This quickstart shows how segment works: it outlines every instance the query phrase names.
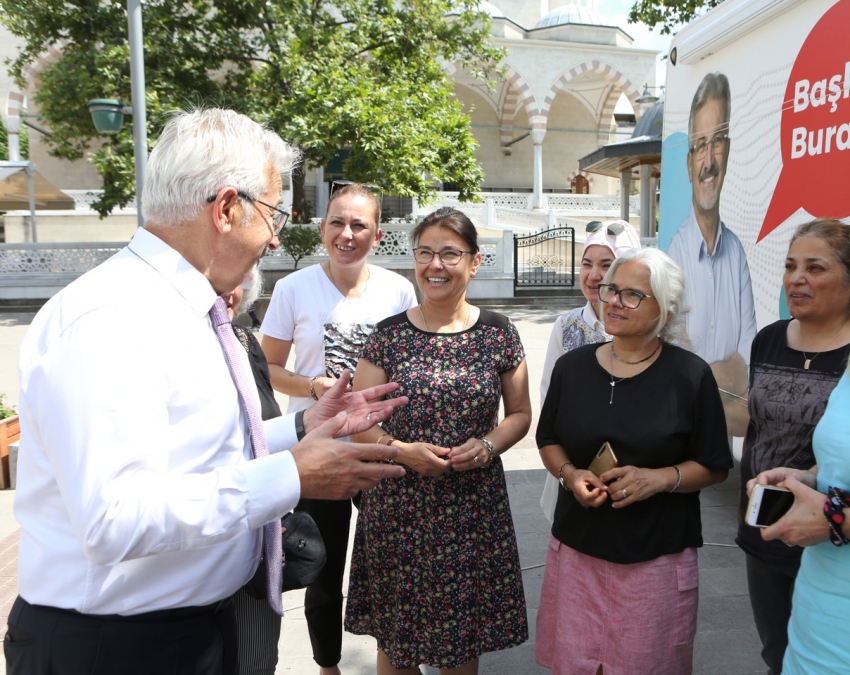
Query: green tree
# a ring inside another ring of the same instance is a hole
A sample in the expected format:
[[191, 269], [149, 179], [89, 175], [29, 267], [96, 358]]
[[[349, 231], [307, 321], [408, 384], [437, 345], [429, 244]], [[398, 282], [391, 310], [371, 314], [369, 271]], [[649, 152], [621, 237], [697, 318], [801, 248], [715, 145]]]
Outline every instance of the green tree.
[[652, 28], [661, 25], [661, 34], [669, 34], [682, 25], [687, 23], [701, 15], [704, 11], [713, 8], [724, 0], [636, 0], [630, 11], [629, 20], [632, 24], [641, 22]]
[[[349, 151], [344, 170], [350, 179], [378, 183], [389, 193], [426, 199], [433, 180], [456, 183], [463, 198], [471, 198], [483, 177], [473, 154], [477, 146], [442, 64], [458, 62], [484, 79], [494, 72], [503, 53], [489, 43], [489, 19], [472, 0], [332, 0], [149, 0], [143, 8], [149, 138], [156, 139], [170, 111], [192, 105], [225, 105], [271, 125], [280, 135], [303, 148], [306, 166], [323, 166], [343, 147]], [[114, 137], [97, 137], [85, 101], [103, 97], [130, 101], [129, 52], [125, 4], [120, 0], [0, 0], [0, 18], [13, 34], [26, 39], [25, 47], [9, 67], [21, 88], [25, 69], [51, 45], [62, 45], [61, 57], [40, 71], [40, 88], [33, 97], [54, 135], [47, 141], [53, 156], [79, 160], [93, 149], [89, 159], [104, 178], [104, 197], [94, 206], [103, 214], [128, 203], [135, 194], [131, 124]], [[293, 175], [294, 210], [304, 216], [303, 170]]]
[[[0, 119], [0, 161], [5, 160], [9, 160], [8, 133], [4, 123]], [[27, 127], [22, 124], [19, 133], [19, 144], [21, 159], [26, 160], [29, 158], [28, 135]]]
[[291, 256], [294, 261], [294, 265], [293, 269], [297, 269], [299, 261], [306, 256], [312, 255], [322, 243], [321, 235], [318, 230], [312, 227], [294, 224], [283, 228], [278, 237], [282, 250]]

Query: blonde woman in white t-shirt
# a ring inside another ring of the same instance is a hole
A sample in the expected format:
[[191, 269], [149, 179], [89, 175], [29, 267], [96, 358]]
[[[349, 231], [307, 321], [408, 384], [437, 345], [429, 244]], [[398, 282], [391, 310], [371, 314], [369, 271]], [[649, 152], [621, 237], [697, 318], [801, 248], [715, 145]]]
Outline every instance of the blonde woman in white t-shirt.
[[[321, 397], [346, 368], [354, 372], [362, 347], [375, 325], [385, 318], [417, 305], [413, 285], [401, 275], [367, 263], [368, 254], [378, 246], [383, 234], [380, 225], [380, 200], [367, 186], [337, 183], [331, 195], [326, 217], [321, 224], [322, 239], [329, 256], [327, 262], [300, 270], [278, 281], [261, 328], [263, 350], [267, 358], [274, 389], [289, 396], [288, 412], [306, 409]], [[306, 591], [305, 610], [314, 656], [322, 675], [338, 675], [342, 639], [342, 586], [351, 512], [351, 501], [304, 500], [296, 508], [306, 511], [316, 520], [327, 549], [327, 562], [319, 578]], [[286, 368], [293, 346], [295, 351], [295, 366]]]

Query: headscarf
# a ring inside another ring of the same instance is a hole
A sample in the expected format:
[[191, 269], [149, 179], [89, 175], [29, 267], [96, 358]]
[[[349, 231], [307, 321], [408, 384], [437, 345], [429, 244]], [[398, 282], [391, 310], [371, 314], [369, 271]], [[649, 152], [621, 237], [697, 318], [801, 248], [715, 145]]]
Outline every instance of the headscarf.
[[589, 246], [600, 245], [609, 248], [616, 258], [626, 251], [635, 248], [641, 248], [640, 239], [634, 227], [624, 220], [615, 220], [602, 223], [598, 221], [590, 221], [589, 226], [600, 223], [598, 229], [588, 233], [582, 251], [582, 259]]

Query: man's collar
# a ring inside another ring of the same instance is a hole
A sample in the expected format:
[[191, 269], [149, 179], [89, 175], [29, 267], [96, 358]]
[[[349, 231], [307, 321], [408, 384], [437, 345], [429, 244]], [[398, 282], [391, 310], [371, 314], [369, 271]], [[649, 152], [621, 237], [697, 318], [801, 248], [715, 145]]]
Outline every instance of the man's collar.
[[[687, 223], [690, 227], [691, 231], [691, 238], [699, 252], [699, 257], [708, 256], [708, 247], [698, 223], [693, 205], [692, 203]], [[722, 220], [718, 219], [718, 227], [715, 239], [715, 243], [713, 256], [714, 258], [721, 249], [722, 245], [724, 225]]]
[[189, 304], [198, 317], [208, 314], [217, 296], [207, 278], [176, 251], [162, 240], [144, 228], [139, 228], [130, 242], [128, 248], [162, 275]]

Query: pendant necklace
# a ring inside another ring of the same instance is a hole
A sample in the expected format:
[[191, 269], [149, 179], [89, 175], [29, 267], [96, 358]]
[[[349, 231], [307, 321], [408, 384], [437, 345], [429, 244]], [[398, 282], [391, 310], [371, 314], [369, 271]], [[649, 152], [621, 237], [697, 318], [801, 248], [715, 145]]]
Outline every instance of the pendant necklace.
[[810, 358], [807, 355], [805, 351], [802, 352], [805, 360], [804, 365], [804, 370], [809, 370], [811, 364], [813, 360], [827, 349], [844, 329], [847, 323], [846, 320], [839, 330], [821, 351], [815, 354]]
[[662, 343], [659, 339], [657, 348], [647, 357], [638, 361], [633, 362], [625, 361], [619, 358], [614, 351], [613, 341], [611, 352], [612, 357], [610, 361], [610, 372], [609, 370], [611, 392], [609, 401], [609, 405], [613, 404], [614, 389], [616, 385], [624, 380], [637, 375], [644, 371], [648, 366], [644, 367], [632, 376], [625, 376], [617, 378], [613, 375], [613, 364], [614, 358], [624, 363], [634, 365], [646, 362], [658, 352]]
[[[422, 309], [422, 302], [418, 308], [421, 317], [426, 330], [429, 332], [433, 332], [428, 325], [426, 318]], [[466, 327], [469, 321], [471, 310], [471, 305], [467, 304], [467, 313], [466, 318], [461, 328], [461, 332], [466, 329]]]
[[623, 363], [630, 365], [637, 365], [645, 362], [652, 358], [659, 350], [661, 346], [661, 341], [662, 340], [658, 339], [658, 343], [654, 351], [646, 357], [642, 359], [635, 361], [627, 361], [623, 359], [617, 355], [614, 349], [613, 342], [611, 343], [612, 345], [611, 351], [612, 351], [613, 358]]
[[609, 405], [613, 404], [614, 387], [618, 383], [623, 381], [627, 377], [616, 378], [609, 372], [610, 378], [611, 394], [610, 396]]

